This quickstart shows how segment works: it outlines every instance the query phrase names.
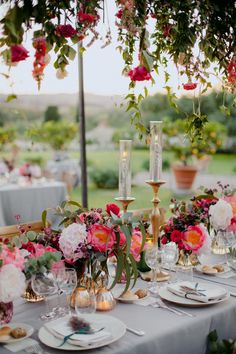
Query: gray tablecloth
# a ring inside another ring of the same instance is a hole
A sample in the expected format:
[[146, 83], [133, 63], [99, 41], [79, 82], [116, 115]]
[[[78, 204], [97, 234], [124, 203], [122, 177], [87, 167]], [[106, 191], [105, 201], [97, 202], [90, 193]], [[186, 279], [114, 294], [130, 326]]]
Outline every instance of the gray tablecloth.
[[[127, 326], [146, 331], [145, 336], [139, 337], [131, 333], [127, 332], [123, 338], [112, 344], [96, 350], [89, 351], [90, 354], [100, 353], [103, 354], [199, 354], [205, 354], [206, 350], [206, 339], [209, 332], [216, 329], [221, 339], [222, 338], [236, 337], [236, 297], [231, 297], [225, 302], [206, 307], [194, 308], [182, 308], [186, 311], [195, 315], [195, 317], [180, 316], [159, 308], [145, 307], [133, 304], [124, 304], [118, 303], [115, 309], [108, 314], [118, 318], [124, 322]], [[37, 340], [37, 331], [43, 324], [38, 315], [44, 311], [44, 307], [42, 303], [33, 304], [27, 303], [22, 303], [15, 307], [14, 317], [13, 320], [19, 322], [23, 322], [31, 324], [36, 330], [33, 336]], [[214, 282], [224, 283], [226, 288], [232, 291], [236, 292], [236, 277], [228, 279], [212, 278], [208, 279]], [[53, 350], [41, 344], [41, 345], [47, 352], [55, 354], [61, 352], [58, 350]], [[0, 347], [1, 354], [6, 354], [11, 353], [7, 350]], [[140, 280], [138, 286], [146, 286], [147, 284]], [[195, 278], [196, 282], [201, 279]], [[203, 280], [207, 278], [200, 276]]]
[[[20, 186], [12, 184], [13, 185], [0, 186], [0, 226], [12, 225], [16, 223], [15, 215], [20, 215], [20, 223], [26, 223], [30, 221], [40, 220], [41, 218], [42, 211], [47, 208], [51, 208], [55, 207], [59, 204], [66, 199], [66, 188], [64, 183], [58, 182], [46, 182], [41, 185]], [[53, 224], [56, 220], [56, 217], [50, 214], [50, 219]]]

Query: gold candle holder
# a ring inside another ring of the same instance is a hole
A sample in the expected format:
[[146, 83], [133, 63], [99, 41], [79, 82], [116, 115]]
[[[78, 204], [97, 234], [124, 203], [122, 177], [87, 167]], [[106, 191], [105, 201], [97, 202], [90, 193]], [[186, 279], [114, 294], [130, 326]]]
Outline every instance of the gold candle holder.
[[131, 203], [136, 199], [132, 197], [124, 198], [126, 197], [118, 197], [114, 199], [122, 204], [123, 213], [125, 214], [127, 211], [127, 209], [130, 203]]
[[[158, 196], [159, 189], [162, 185], [166, 183], [165, 181], [161, 180], [155, 181], [149, 180], [145, 182], [152, 187], [153, 191], [153, 198], [151, 202], [153, 203], [153, 207], [152, 212], [150, 217], [152, 228], [152, 240], [153, 244], [157, 244], [158, 246], [158, 240], [160, 232], [160, 227], [162, 223], [161, 220], [162, 222], [161, 214], [158, 205], [160, 202], [160, 200]], [[170, 276], [169, 276], [168, 272], [165, 272], [161, 271], [156, 273], [156, 280], [159, 281], [163, 281], [168, 280]]]

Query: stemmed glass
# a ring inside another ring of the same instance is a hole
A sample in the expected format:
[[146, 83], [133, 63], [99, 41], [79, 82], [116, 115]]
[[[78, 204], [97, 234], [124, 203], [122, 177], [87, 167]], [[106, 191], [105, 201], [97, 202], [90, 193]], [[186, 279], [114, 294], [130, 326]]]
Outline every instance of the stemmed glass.
[[77, 289], [75, 297], [75, 311], [77, 315], [86, 314], [86, 315], [91, 314], [93, 314], [96, 310], [96, 297], [95, 292], [91, 289], [87, 289], [85, 288], [81, 287]]
[[58, 288], [54, 277], [52, 273], [48, 271], [45, 271], [47, 272], [37, 274], [32, 277], [32, 281], [31, 282], [33, 291], [37, 294], [41, 296], [45, 297], [46, 310], [45, 314], [40, 315], [41, 320], [48, 320], [54, 318], [56, 314], [54, 311], [50, 311], [50, 307], [48, 301], [50, 296], [56, 294]]
[[152, 283], [149, 289], [151, 292], [156, 293], [158, 292], [158, 288], [156, 282], [156, 271], [159, 265], [160, 261], [158, 246], [157, 244], [149, 244], [146, 250], [145, 251], [145, 258], [146, 264], [150, 267], [152, 272], [151, 283]]
[[[59, 269], [53, 270], [53, 274], [57, 284], [58, 288], [58, 300], [59, 306], [55, 309], [56, 311], [59, 315], [63, 315], [67, 313], [68, 311], [70, 314], [70, 297], [77, 285], [77, 275], [75, 269], [71, 268], [61, 268], [63, 269]], [[67, 306], [60, 307], [60, 299], [63, 293], [64, 295], [65, 293], [67, 304]]]
[[178, 259], [179, 253], [178, 248], [175, 242], [171, 242], [162, 246], [162, 265], [166, 265], [170, 272], [170, 281], [172, 281], [174, 280], [171, 275], [175, 265]]

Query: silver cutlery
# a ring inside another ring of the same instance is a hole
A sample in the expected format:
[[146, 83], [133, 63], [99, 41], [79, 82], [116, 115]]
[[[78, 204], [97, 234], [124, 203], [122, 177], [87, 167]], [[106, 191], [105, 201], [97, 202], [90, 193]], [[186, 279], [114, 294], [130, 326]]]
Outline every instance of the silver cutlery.
[[189, 317], [194, 317], [196, 316], [192, 314], [185, 311], [181, 309], [177, 309], [166, 305], [162, 300], [158, 299], [159, 300], [155, 303], [150, 306], [152, 306], [156, 308], [162, 308], [170, 311], [171, 312], [172, 312], [178, 315], [185, 315]]
[[49, 354], [48, 352], [44, 351], [38, 343], [36, 343], [24, 349], [25, 352], [29, 354]]
[[142, 336], [145, 335], [145, 332], [141, 330], [134, 329], [129, 327], [126, 327], [126, 330], [138, 336]]

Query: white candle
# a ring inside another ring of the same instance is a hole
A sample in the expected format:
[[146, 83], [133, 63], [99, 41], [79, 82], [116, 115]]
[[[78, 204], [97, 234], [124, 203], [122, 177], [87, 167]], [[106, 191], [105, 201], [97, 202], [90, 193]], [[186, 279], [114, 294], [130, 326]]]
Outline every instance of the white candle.
[[120, 140], [120, 153], [119, 174], [119, 197], [125, 199], [129, 198], [131, 195], [131, 160], [130, 162], [131, 154], [131, 147], [132, 141], [130, 140]]
[[155, 182], [160, 180], [162, 176], [162, 121], [151, 121], [150, 124], [150, 180]]

